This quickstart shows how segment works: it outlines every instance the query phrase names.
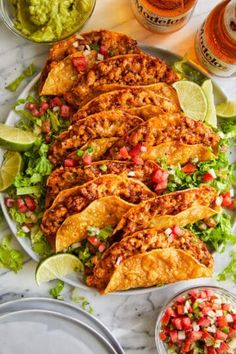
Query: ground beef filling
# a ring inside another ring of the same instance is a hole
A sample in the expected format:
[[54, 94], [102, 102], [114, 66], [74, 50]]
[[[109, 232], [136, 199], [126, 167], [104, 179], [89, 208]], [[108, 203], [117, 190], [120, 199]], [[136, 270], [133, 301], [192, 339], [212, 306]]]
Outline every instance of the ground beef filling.
[[100, 290], [105, 289], [112, 275], [119, 263], [134, 255], [144, 253], [156, 249], [173, 247], [174, 248], [183, 250], [189, 253], [202, 264], [203, 264], [207, 267], [212, 267], [212, 258], [205, 244], [202, 242], [189, 231], [185, 230], [184, 234], [180, 236], [177, 236], [173, 239], [163, 233], [159, 233], [154, 229], [148, 229], [137, 232], [135, 235], [128, 236], [120, 242], [113, 245], [104, 254], [101, 260], [96, 265], [93, 271], [93, 275], [87, 277], [86, 281], [89, 286], [94, 286]]

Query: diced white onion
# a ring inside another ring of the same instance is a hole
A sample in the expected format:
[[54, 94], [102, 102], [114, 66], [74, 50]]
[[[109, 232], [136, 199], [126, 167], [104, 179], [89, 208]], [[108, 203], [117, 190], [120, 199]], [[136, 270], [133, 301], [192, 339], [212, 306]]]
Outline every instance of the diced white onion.
[[221, 310], [216, 310], [216, 317], [222, 317], [223, 315], [223, 311]]
[[221, 130], [218, 134], [222, 140], [225, 136], [225, 135]]
[[99, 53], [97, 55], [97, 60], [101, 61], [104, 60], [104, 55], [103, 55]]
[[26, 233], [30, 232], [30, 230], [25, 224], [22, 228], [22, 230], [25, 234]]
[[173, 169], [169, 169], [168, 171], [169, 175], [174, 175], [175, 174], [175, 170]]
[[234, 189], [230, 189], [230, 197], [234, 197], [235, 193], [234, 194]]
[[234, 308], [230, 311], [234, 314], [236, 314], [236, 308]]
[[178, 338], [179, 340], [183, 340], [186, 339], [186, 335], [184, 331], [178, 331]]
[[167, 228], [164, 233], [168, 236], [172, 233], [172, 229], [171, 228]]
[[211, 173], [211, 176], [215, 179], [217, 177], [215, 173], [214, 169], [210, 169], [208, 172], [210, 175]]
[[220, 304], [221, 306], [222, 302], [221, 298], [216, 298], [218, 299], [214, 299], [213, 302], [215, 304]]
[[218, 196], [215, 201], [215, 203], [217, 206], [221, 206], [223, 201], [223, 197], [222, 196]]
[[78, 33], [75, 35], [77, 39], [84, 39], [83, 36]]
[[214, 344], [214, 348], [220, 348], [222, 341], [220, 340], [216, 340]]
[[128, 174], [129, 177], [134, 177], [135, 175], [135, 171], [129, 171]]
[[216, 326], [214, 325], [207, 327], [207, 331], [211, 333], [216, 333]]
[[71, 245], [72, 250], [73, 249], [77, 248], [81, 246], [81, 243], [79, 242], [77, 242]]
[[91, 51], [89, 50], [84, 50], [83, 55], [85, 56], [89, 56], [91, 53]]
[[78, 42], [76, 41], [72, 43], [73, 47], [78, 48], [79, 46]]
[[233, 318], [231, 314], [227, 314], [226, 317], [228, 323], [234, 322]]
[[192, 163], [196, 164], [197, 162], [198, 164], [199, 159], [196, 157], [192, 159]]
[[194, 332], [198, 332], [200, 330], [200, 326], [195, 322], [193, 322], [193, 330]]
[[122, 256], [119, 256], [116, 262], [116, 265], [119, 265], [120, 264], [122, 260]]
[[233, 339], [233, 340], [228, 343], [228, 344], [231, 350], [232, 349], [236, 349], [236, 338]]
[[210, 310], [208, 313], [208, 316], [214, 318], [216, 317], [216, 313], [214, 311]]
[[147, 147], [143, 145], [142, 145], [140, 150], [142, 151], [140, 152], [146, 152], [147, 151]]
[[91, 49], [89, 45], [85, 45], [85, 49], [89, 50], [90, 52], [91, 50]]
[[59, 106], [55, 106], [55, 108], [54, 106], [52, 110], [54, 111], [52, 112], [57, 112], [61, 109], [60, 108]]

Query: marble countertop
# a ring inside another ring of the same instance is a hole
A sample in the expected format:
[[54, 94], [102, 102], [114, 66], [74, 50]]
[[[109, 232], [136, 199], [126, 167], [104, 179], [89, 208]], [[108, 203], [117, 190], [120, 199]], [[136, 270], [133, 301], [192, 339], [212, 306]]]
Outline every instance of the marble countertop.
[[[193, 281], [158, 289], [152, 293], [136, 296], [116, 295], [102, 296], [79, 289], [79, 294], [86, 296], [94, 310], [94, 314], [108, 326], [124, 348], [127, 354], [156, 354], [154, 335], [155, 322], [160, 308], [166, 300], [178, 291], [196, 283], [205, 284], [215, 284], [215, 280]], [[167, 49], [182, 55], [187, 54], [190, 59], [197, 62], [194, 50], [194, 40], [196, 31], [209, 12], [220, 0], [199, 0], [190, 22], [181, 30], [173, 34], [161, 35], [149, 32], [139, 25], [132, 13], [129, 2], [125, 0], [97, 0], [97, 4], [92, 17], [84, 30], [105, 28], [123, 32], [135, 38], [142, 43]], [[0, 21], [0, 121], [4, 121], [10, 109], [23, 86], [15, 93], [11, 93], [5, 90], [4, 86], [20, 74], [25, 67], [34, 62], [38, 69], [41, 69], [46, 58], [49, 46], [35, 45], [15, 36]], [[25, 262], [23, 270], [18, 274], [2, 270], [0, 274], [0, 302], [23, 297], [38, 296], [48, 296], [48, 290], [54, 284], [47, 284], [39, 287], [35, 284], [34, 275], [36, 264], [25, 255]], [[224, 79], [213, 77], [229, 98], [236, 99], [236, 77]], [[228, 253], [216, 256], [217, 270], [222, 269], [229, 260]], [[63, 292], [64, 299], [71, 302], [71, 288], [67, 285]], [[219, 284], [236, 294], [236, 286], [229, 282]], [[9, 232], [6, 226], [1, 231], [1, 236]]]

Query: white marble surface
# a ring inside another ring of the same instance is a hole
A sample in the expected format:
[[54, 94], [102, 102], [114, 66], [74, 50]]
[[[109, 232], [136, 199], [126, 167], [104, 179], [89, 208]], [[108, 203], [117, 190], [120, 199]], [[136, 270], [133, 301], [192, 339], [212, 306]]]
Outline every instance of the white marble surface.
[[[80, 295], [85, 295], [89, 300], [94, 310], [95, 315], [103, 321], [112, 331], [115, 336], [119, 339], [127, 354], [134, 354], [138, 353], [149, 354], [156, 354], [154, 335], [154, 327], [159, 308], [171, 296], [180, 289], [185, 288], [189, 284], [185, 282], [184, 284], [174, 285], [165, 289], [160, 288], [151, 294], [135, 296], [117, 296], [112, 295], [104, 297], [99, 295], [95, 295], [85, 291], [79, 291]], [[85, 29], [105, 28], [123, 32], [132, 36], [143, 43], [168, 49], [181, 55], [187, 53], [190, 59], [196, 61], [194, 50], [194, 37], [197, 30], [209, 11], [217, 4], [220, 0], [199, 0], [193, 16], [189, 23], [182, 29], [175, 33], [167, 35], [160, 35], [149, 32], [140, 26], [133, 16], [128, 0], [97, 0], [96, 8], [93, 15]], [[40, 70], [46, 58], [48, 46], [34, 45], [14, 35], [0, 22], [0, 120], [5, 121], [9, 110], [25, 84], [15, 93], [11, 93], [5, 90], [4, 86], [22, 72], [23, 68], [34, 62]], [[22, 297], [37, 296], [48, 296], [48, 289], [52, 286], [49, 284], [39, 287], [35, 284], [34, 275], [36, 264], [26, 256], [23, 270], [18, 275], [12, 272], [0, 271], [0, 302]], [[214, 78], [225, 92], [229, 98], [236, 99], [236, 77], [227, 79]], [[217, 269], [222, 268], [229, 261], [228, 254], [217, 255]], [[228, 282], [219, 284], [226, 287], [236, 294], [236, 286]], [[71, 287], [66, 287], [62, 295], [70, 302]], [[201, 284], [209, 284], [211, 281], [204, 280]], [[1, 236], [8, 231], [5, 229]], [[190, 284], [196, 284], [195, 280]]]

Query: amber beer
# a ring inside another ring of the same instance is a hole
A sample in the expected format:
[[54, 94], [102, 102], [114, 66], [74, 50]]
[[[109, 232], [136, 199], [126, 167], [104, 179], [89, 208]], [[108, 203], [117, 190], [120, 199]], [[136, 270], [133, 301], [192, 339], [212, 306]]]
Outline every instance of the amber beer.
[[211, 12], [199, 30], [196, 37], [196, 53], [202, 65], [211, 72], [216, 75], [224, 77], [230, 76], [236, 72], [236, 0], [227, 0], [219, 3]]
[[149, 30], [157, 32], [164, 33], [173, 32], [178, 30], [186, 24], [190, 18], [197, 2], [197, 0], [135, 0], [131, 0], [131, 4], [134, 14], [137, 19], [143, 26]]

